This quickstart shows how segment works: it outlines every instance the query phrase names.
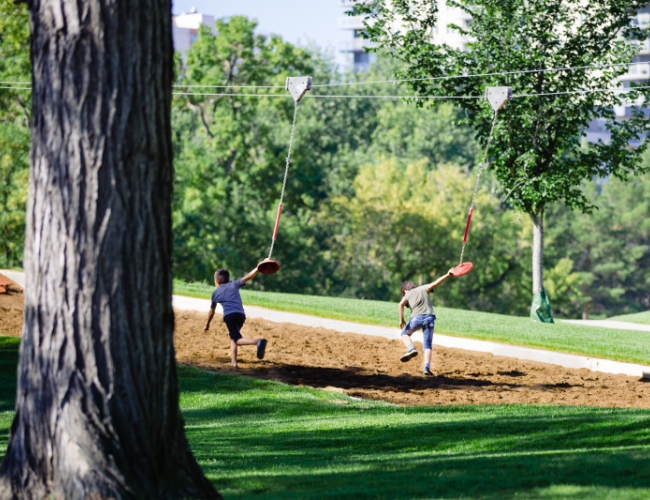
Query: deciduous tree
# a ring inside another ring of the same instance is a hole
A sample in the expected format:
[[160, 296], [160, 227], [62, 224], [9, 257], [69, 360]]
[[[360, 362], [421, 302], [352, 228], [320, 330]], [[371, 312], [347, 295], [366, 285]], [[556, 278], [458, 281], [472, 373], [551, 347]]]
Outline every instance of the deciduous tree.
[[178, 400], [178, 386], [173, 345], [171, 205], [172, 183], [172, 157], [170, 117], [172, 70], [171, 3], [167, 0], [89, 1], [29, 0], [33, 75], [31, 173], [25, 251], [25, 313], [19, 365], [16, 409], [8, 449], [0, 470], [0, 495], [4, 498], [220, 498], [201, 470], [188, 447]]
[[[616, 78], [624, 73], [638, 49], [635, 43], [649, 36], [632, 21], [638, 10], [646, 7], [646, 2], [634, 0], [610, 0], [594, 3], [577, 0], [448, 0], [446, 6], [463, 10], [471, 20], [467, 25], [449, 25], [449, 29], [460, 33], [467, 42], [462, 49], [434, 43], [433, 32], [448, 28], [438, 25], [436, 2], [422, 0], [358, 0], [352, 13], [367, 17], [366, 35], [404, 62], [399, 76], [410, 79], [409, 85], [416, 93], [469, 97], [457, 101], [467, 113], [467, 122], [475, 127], [481, 140], [485, 144], [492, 124], [493, 110], [481, 99], [487, 86], [505, 85], [513, 88], [515, 96], [499, 114], [490, 152], [491, 168], [501, 185], [503, 198], [512, 206], [528, 214], [534, 225], [532, 284], [534, 294], [543, 291], [543, 249], [544, 215], [549, 204], [562, 200], [570, 208], [589, 212], [594, 207], [582, 190], [585, 181], [611, 175], [624, 180], [630, 175], [644, 171], [639, 156], [647, 146], [629, 147], [630, 143], [638, 143], [646, 130], [646, 119], [641, 108], [643, 97], [639, 90], [622, 93], [617, 89]], [[596, 119], [603, 121], [612, 136], [608, 142], [585, 144], [582, 139], [589, 124]], [[615, 118], [614, 106], [629, 106], [629, 119], [620, 121]]]

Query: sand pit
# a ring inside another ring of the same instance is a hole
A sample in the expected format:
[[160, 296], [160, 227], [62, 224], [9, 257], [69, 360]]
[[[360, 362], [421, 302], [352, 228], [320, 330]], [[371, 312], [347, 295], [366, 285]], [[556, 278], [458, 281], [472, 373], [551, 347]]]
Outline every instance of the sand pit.
[[[242, 331], [245, 337], [265, 337], [269, 342], [264, 360], [257, 360], [254, 347], [240, 346], [239, 367], [236, 371], [243, 375], [344, 392], [352, 396], [385, 401], [401, 405], [445, 405], [486, 403], [493, 404], [552, 404], [615, 407], [650, 408], [650, 383], [634, 377], [606, 374], [502, 357], [456, 349], [435, 347], [433, 361], [434, 377], [421, 376], [422, 346], [416, 342], [420, 355], [407, 363], [400, 363], [399, 358], [404, 346], [400, 341], [364, 335], [341, 333], [320, 328], [312, 328], [249, 318]], [[176, 311], [175, 342], [178, 362], [214, 371], [233, 372], [229, 365], [229, 343], [226, 329], [219, 316], [215, 317], [209, 332], [204, 332], [206, 313]], [[0, 294], [0, 335], [19, 335], [22, 321], [22, 294]]]

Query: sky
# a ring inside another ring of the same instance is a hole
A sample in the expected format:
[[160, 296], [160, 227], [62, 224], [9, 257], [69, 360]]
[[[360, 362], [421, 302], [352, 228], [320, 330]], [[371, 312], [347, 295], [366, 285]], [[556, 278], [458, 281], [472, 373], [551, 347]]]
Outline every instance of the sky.
[[198, 12], [209, 15], [213, 15], [217, 18], [241, 15], [257, 19], [259, 32], [263, 34], [276, 33], [290, 43], [304, 45], [314, 43], [334, 56], [340, 65], [345, 60], [338, 50], [340, 41], [351, 40], [351, 32], [338, 29], [338, 20], [344, 16], [345, 9], [340, 6], [340, 0], [173, 0], [173, 14], [188, 12], [195, 6]]

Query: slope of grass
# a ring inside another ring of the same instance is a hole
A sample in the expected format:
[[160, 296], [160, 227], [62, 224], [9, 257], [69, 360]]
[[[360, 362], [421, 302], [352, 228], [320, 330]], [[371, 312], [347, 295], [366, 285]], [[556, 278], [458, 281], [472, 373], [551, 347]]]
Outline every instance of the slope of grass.
[[[539, 498], [639, 499], [650, 498], [650, 411], [546, 406], [399, 407], [351, 398], [334, 392], [296, 387], [234, 375], [209, 373], [181, 366], [179, 370], [182, 410], [191, 447], [206, 474], [226, 499], [324, 499], [328, 498], [385, 499], [464, 498], [468, 499]], [[0, 338], [0, 447], [6, 450], [14, 400], [18, 339]]]
[[[449, 335], [552, 350], [582, 355], [650, 365], [650, 332], [607, 329], [566, 323], [545, 324], [534, 322], [527, 318], [440, 307], [434, 307], [437, 317], [436, 332]], [[313, 296], [259, 291], [242, 290], [243, 304], [367, 324], [394, 327], [397, 334], [397, 304], [388, 302]], [[203, 284], [187, 284], [175, 282], [174, 293], [201, 298], [210, 297], [213, 288]]]
[[349, 398], [340, 394], [229, 375], [204, 373], [181, 367], [182, 406], [192, 447], [204, 470], [226, 499], [264, 498], [269, 499], [338, 498], [560, 498], [621, 499], [650, 497], [650, 476], [645, 472], [650, 464], [650, 411], [536, 406], [398, 407]]
[[634, 323], [639, 324], [650, 325], [650, 311], [644, 311], [644, 312], [632, 314], [622, 315], [612, 317], [607, 319], [619, 321]]

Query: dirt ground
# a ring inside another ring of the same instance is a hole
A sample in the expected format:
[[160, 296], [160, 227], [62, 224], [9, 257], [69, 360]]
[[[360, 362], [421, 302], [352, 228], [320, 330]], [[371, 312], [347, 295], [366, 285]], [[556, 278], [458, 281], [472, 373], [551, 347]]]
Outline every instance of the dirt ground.
[[[243, 375], [343, 392], [356, 397], [379, 400], [401, 405], [438, 405], [483, 403], [496, 404], [555, 404], [612, 407], [650, 408], [650, 383], [634, 377], [606, 374], [496, 356], [489, 354], [434, 346], [433, 377], [422, 376], [422, 345], [415, 343], [421, 355], [404, 364], [398, 360], [404, 349], [400, 340], [339, 332], [249, 318], [241, 331], [245, 337], [265, 337], [268, 341], [265, 360], [257, 360], [253, 346], [241, 346], [237, 372]], [[205, 313], [176, 310], [175, 344], [178, 362], [214, 371], [234, 371], [229, 365], [229, 343], [226, 329], [219, 316], [215, 317], [209, 332], [204, 333]], [[0, 334], [20, 336], [22, 321], [22, 293], [0, 294]]]

